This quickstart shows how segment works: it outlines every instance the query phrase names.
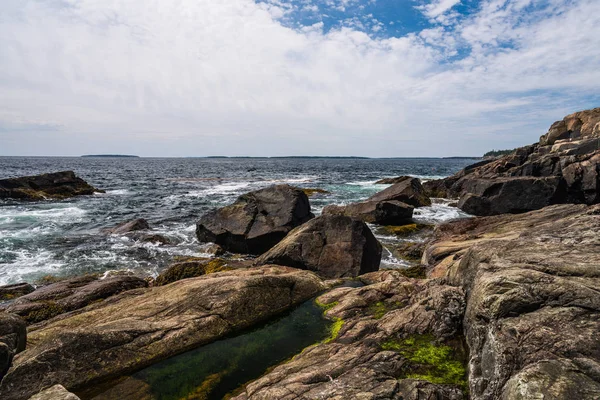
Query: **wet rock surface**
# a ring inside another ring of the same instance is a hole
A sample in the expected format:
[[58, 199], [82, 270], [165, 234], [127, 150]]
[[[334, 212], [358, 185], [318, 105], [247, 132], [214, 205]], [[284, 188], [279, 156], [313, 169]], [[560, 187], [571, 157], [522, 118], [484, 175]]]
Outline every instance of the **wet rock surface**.
[[136, 219], [119, 224], [115, 227], [104, 230], [104, 232], [108, 234], [121, 235], [133, 232], [144, 230], [149, 230], [150, 227], [147, 221], [143, 218], [138, 218]]
[[214, 210], [204, 215], [197, 224], [196, 234], [199, 241], [216, 243], [228, 251], [239, 253], [260, 254], [268, 250], [280, 241], [289, 231], [314, 217], [310, 210], [310, 206], [307, 195], [300, 189], [287, 185], [276, 185], [240, 196], [234, 204]]
[[32, 395], [56, 384], [61, 384], [73, 391], [91, 386], [102, 381], [129, 373], [171, 356], [185, 351], [272, 317], [312, 297], [326, 286], [313, 273], [276, 266], [224, 272], [178, 281], [165, 286], [127, 291], [102, 303], [94, 304], [30, 328], [28, 348], [16, 358], [11, 369], [0, 384], [0, 398], [7, 400], [27, 399]]
[[60, 314], [82, 308], [94, 302], [100, 301], [124, 291], [148, 286], [147, 281], [137, 276], [124, 273], [117, 273], [103, 278], [93, 275], [71, 278], [44, 286], [29, 294], [19, 298], [7, 307], [6, 311], [20, 315], [29, 323], [34, 323], [55, 317]]
[[353, 277], [364, 273], [378, 270], [381, 258], [382, 247], [369, 228], [364, 222], [343, 216], [326, 215], [314, 219], [295, 229], [291, 232], [277, 245], [257, 259], [256, 264], [275, 264], [313, 271], [325, 278]]
[[597, 399], [600, 395], [600, 342], [598, 338], [600, 327], [600, 238], [597, 233], [600, 228], [600, 206], [558, 205], [519, 215], [506, 215], [461, 221], [440, 226], [435, 233], [436, 239], [426, 250], [423, 260], [428, 264], [431, 276], [444, 277], [449, 283], [462, 287], [467, 294], [467, 307], [464, 322], [465, 335], [470, 349], [470, 391], [473, 399], [531, 399], [544, 398], [567, 399]]
[[338, 205], [328, 205], [322, 210], [322, 215], [340, 215], [349, 217], [369, 223], [373, 223], [383, 225], [398, 225], [407, 223], [412, 221], [413, 212], [414, 208], [408, 204], [398, 201], [365, 201], [342, 206]]
[[600, 107], [572, 114], [553, 124], [546, 135], [543, 135], [538, 143], [517, 149], [511, 154], [492, 160], [486, 160], [468, 167], [451, 177], [441, 180], [426, 182], [424, 186], [429, 195], [437, 197], [453, 197], [460, 198], [459, 207], [465, 211], [475, 215], [492, 215], [523, 212], [539, 209], [548, 205], [569, 203], [580, 204], [595, 204], [600, 202], [600, 124]]
[[[331, 338], [322, 343], [309, 347], [289, 361], [278, 366], [261, 378], [248, 384], [235, 400], [258, 399], [266, 400], [305, 399], [459, 399], [466, 398], [457, 383], [434, 383], [414, 377], [428, 368], [442, 368], [419, 364], [414, 355], [422, 348], [414, 342], [415, 338], [428, 338], [422, 341], [423, 348], [434, 349], [444, 348], [447, 356], [453, 352], [450, 347], [445, 347], [441, 343], [450, 342], [460, 336], [460, 327], [464, 309], [464, 295], [461, 289], [444, 285], [437, 281], [408, 279], [396, 271], [378, 271], [360, 277], [368, 286], [357, 288], [346, 287], [335, 289], [317, 299], [327, 310], [326, 315], [336, 321]], [[459, 367], [459, 375], [464, 383], [465, 375], [464, 367]]]
[[399, 182], [368, 198], [367, 201], [373, 201], [377, 202], [388, 201], [399, 201], [414, 207], [431, 206], [431, 201], [419, 179], [407, 176], [396, 178]]
[[75, 175], [74, 171], [64, 171], [60, 172], [32, 176], [4, 179], [0, 179], [0, 199], [5, 198], [10, 198], [24, 200], [62, 199], [82, 195], [90, 195], [96, 192], [102, 192]]
[[0, 301], [5, 300], [11, 300], [33, 292], [35, 289], [30, 283], [22, 283], [14, 284], [10, 285], [0, 286]]

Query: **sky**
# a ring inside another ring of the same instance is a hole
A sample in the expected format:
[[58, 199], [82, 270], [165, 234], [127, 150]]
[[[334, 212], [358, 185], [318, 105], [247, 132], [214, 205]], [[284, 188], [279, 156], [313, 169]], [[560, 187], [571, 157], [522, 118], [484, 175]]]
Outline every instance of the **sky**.
[[600, 0], [107, 0], [2, 0], [0, 11], [0, 156], [35, 155], [128, 154], [169, 157], [225, 155], [233, 156], [342, 155], [375, 157], [478, 156], [489, 150], [512, 148], [536, 142], [553, 122], [575, 111], [600, 106]]

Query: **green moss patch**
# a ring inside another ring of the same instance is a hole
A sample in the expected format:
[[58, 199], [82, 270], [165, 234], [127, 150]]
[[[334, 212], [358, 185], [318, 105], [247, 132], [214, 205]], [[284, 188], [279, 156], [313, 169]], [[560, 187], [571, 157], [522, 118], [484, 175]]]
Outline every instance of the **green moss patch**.
[[397, 309], [401, 308], [405, 305], [400, 302], [386, 302], [380, 301], [369, 306], [369, 310], [370, 314], [372, 314], [375, 319], [379, 319], [383, 317], [387, 312]]
[[431, 229], [432, 227], [430, 225], [413, 223], [411, 224], [396, 226], [389, 225], [382, 228], [389, 234], [393, 234], [397, 236], [402, 236], [402, 237], [410, 235], [426, 229]]
[[407, 378], [412, 379], [425, 380], [435, 384], [448, 384], [460, 386], [464, 391], [467, 387], [467, 369], [463, 362], [461, 362], [455, 350], [449, 346], [437, 343], [434, 337], [430, 335], [416, 335], [405, 339], [397, 340], [389, 340], [381, 344], [382, 350], [392, 350], [397, 352], [410, 361], [403, 376], [398, 379], [403, 379]]
[[315, 188], [305, 188], [301, 190], [309, 197], [311, 197], [316, 194], [329, 194], [332, 193], [328, 191], [323, 189]]
[[157, 286], [161, 286], [180, 280], [204, 275], [224, 271], [231, 270], [223, 259], [216, 258], [208, 261], [206, 259], [201, 261], [197, 260], [180, 262], [172, 265], [164, 272], [156, 278], [155, 283]]

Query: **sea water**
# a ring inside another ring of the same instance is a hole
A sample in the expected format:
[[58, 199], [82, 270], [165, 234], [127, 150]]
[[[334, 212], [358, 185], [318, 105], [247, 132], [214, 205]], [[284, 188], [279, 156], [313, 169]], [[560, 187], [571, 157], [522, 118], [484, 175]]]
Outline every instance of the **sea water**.
[[[327, 190], [331, 194], [318, 194], [311, 198], [312, 211], [318, 215], [327, 204], [346, 204], [362, 200], [388, 186], [374, 184], [380, 178], [409, 175], [426, 180], [449, 176], [475, 161], [471, 159], [390, 159], [286, 158], [96, 158], [0, 157], [0, 179], [66, 170], [73, 170], [80, 177], [106, 193], [60, 201], [27, 202], [11, 200], [0, 200], [0, 285], [25, 281], [34, 282], [46, 275], [69, 276], [91, 273], [103, 273], [110, 270], [130, 270], [146, 275], [156, 275], [177, 256], [203, 256], [206, 246], [197, 242], [195, 235], [195, 224], [202, 214], [213, 208], [230, 204], [241, 194], [276, 184], [289, 184], [303, 188], [319, 188]], [[105, 235], [100, 230], [134, 218], [146, 218], [155, 232], [170, 239], [172, 245], [139, 242], [125, 236]], [[467, 216], [447, 201], [437, 201], [431, 207], [415, 209], [415, 219], [422, 222], [434, 223]], [[382, 265], [388, 267], [403, 267], [406, 263], [393, 257], [389, 251], [384, 251]], [[377, 234], [384, 245], [398, 239]]]

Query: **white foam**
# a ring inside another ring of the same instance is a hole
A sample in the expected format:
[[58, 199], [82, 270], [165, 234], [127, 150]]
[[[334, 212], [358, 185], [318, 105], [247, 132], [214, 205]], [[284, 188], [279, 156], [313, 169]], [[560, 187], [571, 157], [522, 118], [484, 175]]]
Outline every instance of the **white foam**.
[[54, 259], [54, 254], [49, 251], [38, 251], [20, 250], [7, 252], [17, 255], [13, 262], [0, 264], [0, 285], [5, 285], [11, 283], [26, 281], [26, 277], [31, 274], [42, 275], [54, 274], [62, 270], [66, 263]]
[[435, 203], [431, 205], [432, 206], [415, 208], [413, 218], [416, 222], [429, 223], [439, 223], [457, 219], [470, 218], [472, 216], [455, 207], [450, 206], [444, 202], [444, 203]]

